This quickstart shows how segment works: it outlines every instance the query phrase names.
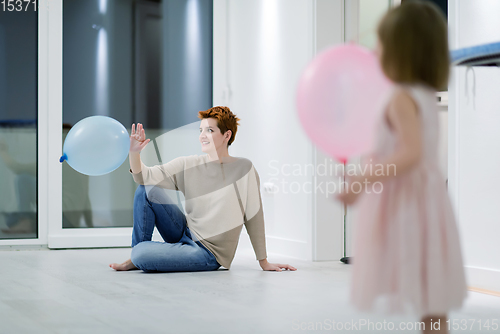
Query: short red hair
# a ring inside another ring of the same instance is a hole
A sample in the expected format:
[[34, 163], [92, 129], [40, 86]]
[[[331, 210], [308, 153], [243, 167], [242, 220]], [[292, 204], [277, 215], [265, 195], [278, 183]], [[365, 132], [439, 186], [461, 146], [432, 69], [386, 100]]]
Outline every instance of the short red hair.
[[231, 136], [228, 142], [228, 147], [234, 141], [240, 119], [233, 114], [228, 107], [222, 106], [217, 106], [209, 109], [205, 111], [201, 111], [197, 114], [199, 119], [212, 118], [216, 118], [218, 126], [222, 134], [231, 129]]

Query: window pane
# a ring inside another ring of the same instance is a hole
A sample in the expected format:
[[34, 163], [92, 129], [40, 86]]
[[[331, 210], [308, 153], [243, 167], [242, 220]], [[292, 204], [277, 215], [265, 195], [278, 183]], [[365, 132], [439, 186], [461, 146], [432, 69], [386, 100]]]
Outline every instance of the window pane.
[[28, 11], [0, 11], [0, 190], [0, 239], [37, 238], [37, 215], [37, 102], [38, 20], [36, 11], [32, 8]]
[[[78, 121], [89, 116], [102, 115], [114, 118], [128, 128], [132, 125], [132, 78], [132, 45], [133, 41], [132, 26], [134, 0], [108, 1], [68, 0], [63, 3], [63, 143], [68, 132]], [[132, 226], [132, 208], [135, 185], [128, 173], [128, 159], [116, 170], [103, 176], [87, 176], [72, 169], [67, 163], [63, 163], [63, 228], [98, 227], [125, 227]]]

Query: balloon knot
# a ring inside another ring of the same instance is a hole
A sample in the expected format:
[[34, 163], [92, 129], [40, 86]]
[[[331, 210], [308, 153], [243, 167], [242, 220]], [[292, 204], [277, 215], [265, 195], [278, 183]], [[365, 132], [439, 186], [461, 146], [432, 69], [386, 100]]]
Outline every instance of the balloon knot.
[[64, 153], [61, 157], [59, 161], [61, 162], [59, 163], [61, 163], [68, 159], [67, 155]]

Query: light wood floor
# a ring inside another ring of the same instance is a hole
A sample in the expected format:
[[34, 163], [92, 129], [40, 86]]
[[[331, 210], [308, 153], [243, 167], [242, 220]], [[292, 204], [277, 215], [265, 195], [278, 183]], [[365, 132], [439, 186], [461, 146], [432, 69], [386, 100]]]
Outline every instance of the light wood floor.
[[[350, 266], [337, 262], [307, 262], [268, 254], [270, 262], [290, 263], [299, 270], [292, 272], [263, 272], [251, 252], [238, 251], [230, 271], [220, 270], [215, 272], [147, 274], [139, 271], [115, 272], [108, 267], [109, 263], [127, 260], [131, 249], [118, 249], [0, 251], [0, 333], [175, 333], [230, 334], [249, 333], [275, 333], [318, 332], [353, 333], [384, 333], [397, 332], [363, 328], [346, 331], [333, 331], [330, 326], [358, 324], [362, 321], [375, 323], [392, 322], [397, 326], [403, 322], [415, 322], [419, 320], [411, 317], [386, 317], [357, 313], [349, 304]], [[460, 330], [451, 333], [495, 333], [491, 330], [479, 330], [476, 322], [496, 319], [500, 326], [500, 297], [469, 291], [469, 298], [462, 309], [449, 314], [450, 318], [470, 324], [473, 318], [476, 323], [471, 330]], [[418, 333], [418, 330], [407, 330], [400, 333]]]

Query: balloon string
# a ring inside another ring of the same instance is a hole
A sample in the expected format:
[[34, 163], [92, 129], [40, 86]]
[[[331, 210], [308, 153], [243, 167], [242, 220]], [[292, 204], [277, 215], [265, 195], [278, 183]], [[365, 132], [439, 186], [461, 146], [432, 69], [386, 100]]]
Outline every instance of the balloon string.
[[[347, 206], [344, 202], [344, 259], [346, 256], [346, 218], [347, 210]], [[344, 165], [343, 172], [343, 178], [344, 194], [346, 185], [345, 180], [345, 166], [346, 162], [344, 159], [343, 164]]]

